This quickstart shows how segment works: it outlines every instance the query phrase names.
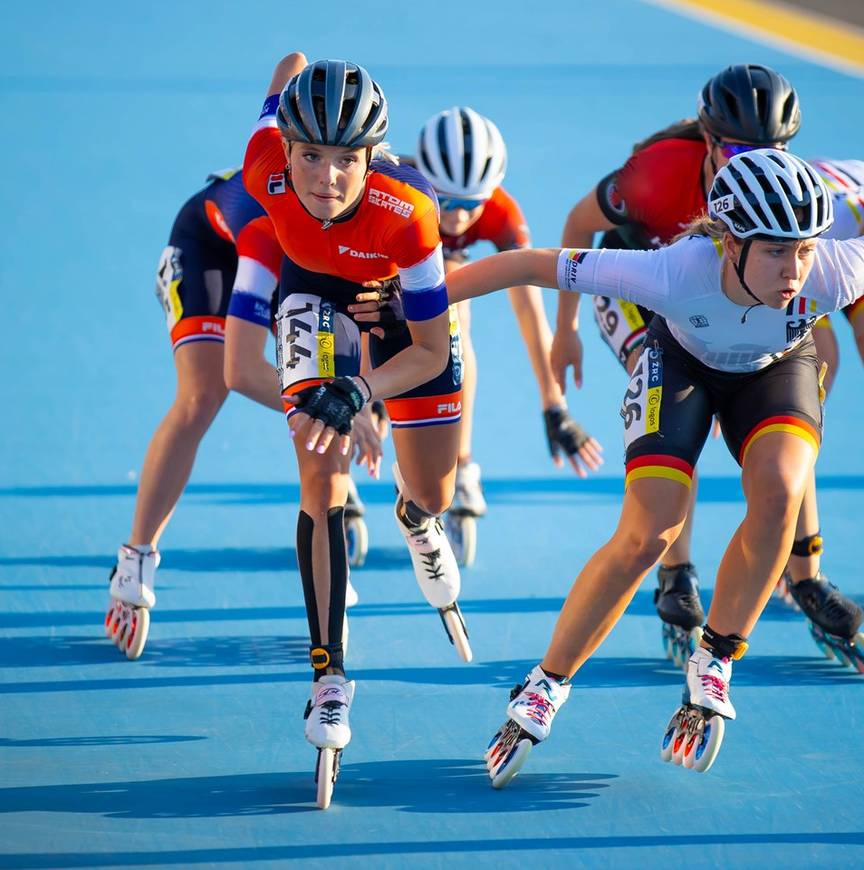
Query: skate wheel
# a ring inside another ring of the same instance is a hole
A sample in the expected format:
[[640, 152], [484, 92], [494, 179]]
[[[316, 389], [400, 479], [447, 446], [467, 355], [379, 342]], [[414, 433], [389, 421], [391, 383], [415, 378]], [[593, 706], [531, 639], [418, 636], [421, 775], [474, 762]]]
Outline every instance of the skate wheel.
[[452, 547], [458, 565], [469, 568], [474, 562], [476, 555], [477, 537], [476, 518], [465, 514], [456, 514], [448, 513], [446, 517], [445, 530]]
[[439, 611], [446, 630], [451, 642], [455, 647], [460, 659], [464, 662], [468, 663], [472, 661], [473, 655], [470, 645], [466, 628], [458, 604], [454, 602], [449, 608], [444, 608]]
[[150, 618], [148, 608], [130, 608], [129, 623], [124, 635], [123, 649], [128, 660], [133, 661], [140, 657], [144, 649], [149, 632]]
[[509, 719], [496, 735], [487, 751], [486, 763], [491, 782], [493, 788], [500, 789], [507, 785], [518, 773], [526, 761], [534, 742], [522, 729], [517, 723]]
[[676, 711], [666, 728], [661, 742], [660, 753], [661, 760], [664, 762], [671, 762], [679, 725], [680, 711]]
[[119, 625], [119, 615], [120, 605], [117, 600], [111, 598], [105, 619], [104, 626], [106, 637], [112, 641]]
[[338, 750], [324, 748], [318, 750], [318, 755], [316, 771], [317, 797], [316, 801], [318, 808], [324, 810], [330, 806], [338, 768], [337, 760]]
[[489, 759], [502, 736], [503, 727], [497, 731], [487, 746], [487, 748], [484, 754], [484, 761], [488, 762]]
[[835, 656], [834, 652], [819, 629], [812, 623], [808, 624], [809, 631], [815, 643], [827, 660], [833, 660]]
[[353, 516], [346, 519], [344, 524], [345, 530], [348, 564], [352, 567], [360, 567], [364, 564], [368, 551], [368, 530], [364, 520], [359, 516]]
[[685, 758], [685, 766], [697, 772], [707, 772], [714, 762], [719, 752], [725, 733], [725, 720], [720, 716], [715, 715], [707, 719], [703, 729], [697, 735]]

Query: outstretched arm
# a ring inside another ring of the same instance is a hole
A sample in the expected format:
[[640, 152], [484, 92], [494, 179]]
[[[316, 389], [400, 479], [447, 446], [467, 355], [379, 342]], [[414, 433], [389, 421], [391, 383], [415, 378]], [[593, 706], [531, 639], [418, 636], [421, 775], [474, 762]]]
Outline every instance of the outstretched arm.
[[304, 54], [300, 52], [293, 52], [282, 59], [278, 62], [274, 70], [266, 96], [281, 93], [286, 83], [295, 75], [302, 71], [308, 64], [307, 60]]
[[447, 283], [448, 297], [451, 304], [484, 295], [502, 289], [520, 285], [537, 285], [557, 289], [557, 260], [559, 249], [524, 249], [502, 252], [468, 264], [448, 275]]

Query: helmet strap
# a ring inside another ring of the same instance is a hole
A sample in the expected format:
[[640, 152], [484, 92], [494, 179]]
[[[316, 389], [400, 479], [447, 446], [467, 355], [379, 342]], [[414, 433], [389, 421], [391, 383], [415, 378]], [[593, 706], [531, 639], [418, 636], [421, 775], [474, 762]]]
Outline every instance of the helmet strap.
[[746, 263], [753, 239], [749, 238], [744, 240], [739, 257], [737, 262], [732, 261], [733, 267], [741, 285], [748, 295], [755, 300], [755, 304], [749, 306], [742, 317], [741, 322], [742, 324], [746, 322], [746, 317], [753, 308], [764, 304], [752, 291], [747, 284], [744, 277], [744, 272], [746, 267]]

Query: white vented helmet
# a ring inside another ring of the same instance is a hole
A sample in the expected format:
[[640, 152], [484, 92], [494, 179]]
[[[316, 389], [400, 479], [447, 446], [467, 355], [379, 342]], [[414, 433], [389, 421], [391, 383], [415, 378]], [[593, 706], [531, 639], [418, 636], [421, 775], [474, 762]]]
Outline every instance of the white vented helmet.
[[456, 107], [439, 113], [426, 122], [419, 137], [416, 158], [417, 166], [439, 194], [457, 197], [488, 198], [504, 179], [507, 161], [506, 148], [501, 134], [493, 122], [468, 107]]
[[736, 238], [803, 239], [813, 237], [827, 230], [833, 222], [833, 207], [832, 198], [823, 180], [815, 170], [802, 160], [787, 152], [775, 149], [765, 148], [738, 154], [717, 172], [709, 196], [709, 214], [711, 218], [722, 220]]

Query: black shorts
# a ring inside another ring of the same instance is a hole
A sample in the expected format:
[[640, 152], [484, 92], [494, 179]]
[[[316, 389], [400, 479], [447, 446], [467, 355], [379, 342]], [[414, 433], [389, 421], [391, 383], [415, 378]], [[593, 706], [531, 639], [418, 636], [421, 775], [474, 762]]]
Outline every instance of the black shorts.
[[694, 469], [716, 414], [728, 449], [741, 466], [751, 444], [762, 435], [781, 430], [804, 437], [818, 452], [822, 430], [822, 406], [819, 381], [819, 363], [811, 336], [776, 362], [756, 372], [740, 373], [721, 372], [706, 366], [682, 348], [672, 336], [663, 318], [655, 315], [648, 330], [645, 347], [634, 370], [621, 409], [625, 430], [627, 484], [640, 477], [664, 477], [690, 485]]
[[234, 244], [216, 233], [206, 216], [205, 205], [208, 189], [206, 188], [186, 201], [175, 219], [168, 245], [162, 253], [157, 274], [156, 292], [163, 306], [172, 343], [174, 349], [190, 341], [224, 341], [225, 318], [237, 267], [237, 254]]
[[[360, 374], [360, 334], [373, 328], [375, 323], [357, 323], [348, 312], [347, 306], [354, 303], [357, 294], [364, 291], [362, 285], [336, 277], [304, 270], [285, 257], [280, 282], [280, 302], [277, 318], [277, 342], [278, 364], [283, 397], [334, 377]], [[455, 423], [461, 419], [461, 395], [463, 372], [461, 338], [455, 309], [450, 307], [450, 350], [446, 366], [440, 374], [415, 388], [385, 401], [393, 428], [409, 428]], [[402, 315], [398, 292], [388, 306], [389, 319], [384, 339], [369, 335], [369, 349], [372, 367], [377, 368], [411, 344], [410, 333]], [[286, 402], [285, 411], [290, 416], [294, 407]]]

